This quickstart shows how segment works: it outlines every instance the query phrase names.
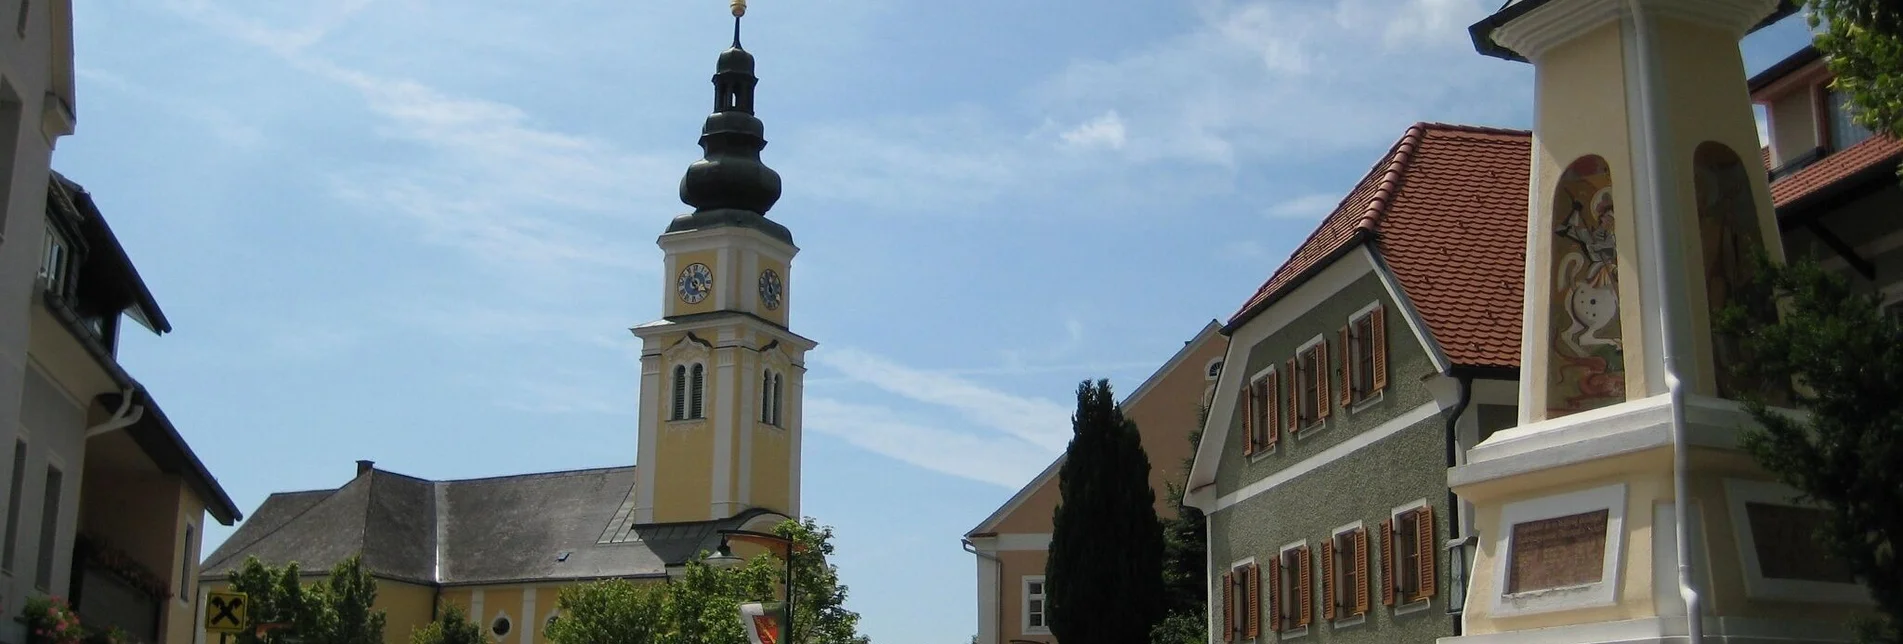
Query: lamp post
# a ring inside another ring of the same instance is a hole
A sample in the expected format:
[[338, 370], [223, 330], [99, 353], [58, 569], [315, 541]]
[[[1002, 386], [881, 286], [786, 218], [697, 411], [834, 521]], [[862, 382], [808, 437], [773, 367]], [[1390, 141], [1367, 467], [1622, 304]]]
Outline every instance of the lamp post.
[[714, 555], [708, 557], [704, 563], [716, 568], [729, 569], [745, 564], [745, 560], [733, 554], [730, 545], [732, 541], [754, 543], [782, 555], [785, 565], [784, 582], [785, 588], [784, 609], [786, 634], [785, 641], [789, 643], [797, 642], [794, 638], [794, 602], [793, 554], [800, 549], [798, 544], [791, 539], [774, 534], [743, 530], [726, 529], [717, 531], [721, 536], [721, 541]]

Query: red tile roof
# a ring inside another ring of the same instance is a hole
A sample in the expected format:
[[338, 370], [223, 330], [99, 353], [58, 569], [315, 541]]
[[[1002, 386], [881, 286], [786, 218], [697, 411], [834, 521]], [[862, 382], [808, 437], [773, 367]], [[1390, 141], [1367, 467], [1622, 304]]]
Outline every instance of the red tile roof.
[[1903, 152], [1903, 141], [1882, 135], [1876, 135], [1848, 148], [1824, 157], [1818, 161], [1772, 183], [1770, 187], [1775, 207], [1782, 208], [1857, 173], [1883, 163], [1895, 164]]
[[1391, 150], [1229, 321], [1229, 328], [1237, 328], [1364, 237], [1373, 241], [1432, 336], [1454, 365], [1482, 367], [1517, 367], [1519, 355], [1526, 233], [1526, 190], [1530, 170], [1531, 132], [1435, 123], [1421, 123], [1410, 127]]

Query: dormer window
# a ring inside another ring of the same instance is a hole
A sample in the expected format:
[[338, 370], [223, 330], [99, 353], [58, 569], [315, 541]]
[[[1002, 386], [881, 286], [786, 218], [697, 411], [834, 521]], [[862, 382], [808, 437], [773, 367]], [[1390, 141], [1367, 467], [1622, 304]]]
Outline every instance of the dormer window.
[[1826, 96], [1827, 120], [1825, 125], [1827, 132], [1830, 151], [1834, 152], [1846, 149], [1872, 137], [1872, 131], [1854, 122], [1856, 110], [1849, 100], [1849, 96], [1840, 90], [1826, 88]]
[[50, 221], [46, 231], [45, 243], [39, 276], [46, 284], [49, 291], [63, 296], [70, 292], [68, 288], [73, 267], [73, 245]]

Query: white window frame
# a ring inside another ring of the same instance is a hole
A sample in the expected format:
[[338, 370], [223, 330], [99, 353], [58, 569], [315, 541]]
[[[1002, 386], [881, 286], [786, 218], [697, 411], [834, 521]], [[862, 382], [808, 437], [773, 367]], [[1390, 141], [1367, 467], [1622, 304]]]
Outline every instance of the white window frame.
[[[1328, 418], [1320, 417], [1320, 410], [1331, 402], [1320, 398], [1334, 398], [1330, 396], [1319, 396], [1315, 403], [1318, 418], [1314, 422], [1303, 424], [1298, 412], [1297, 416], [1298, 424], [1293, 434], [1296, 439], [1303, 439], [1326, 428]], [[1301, 381], [1303, 372], [1302, 368], [1306, 353], [1318, 346], [1325, 344], [1327, 334], [1323, 333], [1316, 336], [1299, 347], [1295, 352], [1296, 372], [1293, 385], [1302, 388], [1297, 395], [1307, 396], [1306, 389]], [[1318, 389], [1320, 384], [1327, 381], [1328, 369], [1326, 364], [1323, 362], [1316, 365]], [[1299, 402], [1297, 409], [1292, 411], [1299, 411]]]
[[[33, 440], [27, 427], [20, 423], [16, 428], [16, 446], [23, 447], [24, 458], [22, 458], [16, 473], [9, 473], [10, 477], [18, 479], [18, 483], [10, 488], [8, 502], [8, 516], [4, 519], [13, 523], [13, 536], [12, 543], [5, 543], [4, 535], [0, 535], [0, 547], [9, 548], [4, 557], [0, 557], [0, 561], [12, 560], [10, 566], [0, 567], [0, 578], [11, 579], [17, 577], [20, 566], [18, 558], [19, 532], [24, 526], [24, 506], [28, 499], [24, 495], [26, 491], [28, 465], [33, 461]], [[20, 495], [16, 504], [11, 495]], [[6, 529], [4, 524], [0, 524], [0, 530]], [[8, 457], [9, 463], [12, 456], [9, 452]]]
[[[1418, 549], [1418, 534], [1404, 543], [1399, 532], [1401, 528], [1403, 515], [1428, 506], [1427, 500], [1422, 498], [1391, 508], [1389, 516], [1390, 524], [1395, 532], [1385, 536], [1393, 541], [1394, 553], [1393, 570], [1397, 575], [1403, 564], [1403, 547], [1413, 550]], [[1425, 610], [1431, 605], [1432, 597], [1423, 598], [1409, 601], [1406, 592], [1393, 581], [1383, 578], [1382, 583], [1395, 585], [1395, 602], [1393, 609], [1395, 615], [1403, 615]], [[1371, 541], [1370, 548], [1379, 548], [1379, 541]], [[1414, 567], [1418, 576], [1418, 562]], [[1436, 565], [1437, 574], [1440, 567]], [[1426, 528], [1432, 530], [1432, 525]], [[1435, 540], [1439, 542], [1436, 535]]]
[[[1258, 449], [1248, 456], [1248, 462], [1253, 463], [1259, 461], [1272, 454], [1279, 453], [1281, 444], [1279, 433], [1284, 429], [1280, 413], [1268, 424], [1267, 431], [1279, 438], [1267, 447]], [[1250, 375], [1247, 383], [1245, 396], [1252, 396], [1256, 384], [1273, 375], [1278, 375], [1279, 371], [1276, 365], [1272, 364]], [[1251, 427], [1251, 432], [1245, 432], [1244, 441], [1250, 441], [1254, 438], [1251, 434], [1256, 423], [1260, 418], [1260, 411], [1254, 408], [1253, 401], [1248, 406], [1250, 416], [1245, 424]], [[1275, 401], [1279, 393], [1279, 387], [1277, 391], [1270, 391], [1267, 397], [1268, 401]]]
[[[1291, 603], [1291, 598], [1299, 599], [1300, 570], [1296, 568], [1291, 568], [1288, 564], [1290, 554], [1309, 545], [1305, 539], [1284, 544], [1277, 550], [1278, 578], [1270, 581], [1278, 585], [1278, 594], [1283, 601], [1275, 607], [1278, 613]], [[1319, 615], [1312, 605], [1313, 594], [1311, 589], [1310, 599], [1311, 623], [1305, 626], [1293, 626], [1280, 630], [1280, 639], [1292, 639], [1307, 636]], [[1280, 614], [1271, 615], [1272, 619], [1281, 620]], [[1299, 607], [1295, 612], [1299, 616]]]
[[1213, 381], [1218, 380], [1221, 374], [1221, 370], [1225, 365], [1225, 357], [1218, 357], [1212, 359], [1206, 363], [1204, 371], [1206, 380]]
[[[1494, 587], [1491, 600], [1491, 613], [1496, 616], [1518, 616], [1612, 606], [1617, 604], [1624, 540], [1623, 521], [1626, 512], [1627, 488], [1623, 482], [1610, 485], [1510, 503], [1501, 509], [1499, 534], [1495, 536], [1495, 551], [1501, 559], [1500, 565], [1494, 567]], [[1598, 582], [1563, 587], [1532, 590], [1509, 594], [1505, 592], [1512, 563], [1512, 532], [1518, 524], [1598, 511], [1607, 510], [1607, 535], [1602, 558], [1602, 573]]]
[[[483, 630], [487, 638], [493, 638], [496, 642], [504, 641], [517, 633], [517, 625], [514, 619], [509, 616], [505, 610], [498, 610], [497, 615], [483, 625]], [[506, 621], [508, 626], [507, 632], [500, 634], [495, 633], [496, 623]]]
[[203, 534], [196, 522], [188, 519], [184, 522], [183, 531], [184, 538], [180, 548], [181, 560], [179, 567], [181, 578], [179, 582], [180, 591], [175, 598], [179, 603], [190, 605], [195, 595], [197, 565], [198, 563], [195, 551], [203, 541]]
[[[1020, 613], [1020, 632], [1029, 635], [1049, 635], [1048, 587], [1045, 583], [1045, 575], [1026, 575], [1021, 578]], [[1030, 605], [1032, 598], [1029, 587], [1033, 583], [1040, 584], [1040, 592], [1035, 596], [1043, 602], [1039, 613], [1043, 622], [1042, 626], [1033, 627], [1030, 623], [1031, 612]]]
[[[1353, 372], [1360, 362], [1356, 352], [1357, 344], [1354, 339], [1356, 324], [1362, 318], [1371, 316], [1376, 310], [1382, 308], [1382, 301], [1376, 300], [1347, 317], [1347, 327], [1350, 333], [1349, 347], [1342, 347], [1341, 353], [1344, 366], [1350, 373], [1351, 386], [1355, 379]], [[1348, 412], [1352, 414], [1360, 412], [1380, 402], [1384, 397], [1385, 389], [1381, 389], [1361, 400], [1354, 400], [1350, 392], [1351, 402]], [[1368, 374], [1369, 386], [1373, 383], [1372, 374]], [[1370, 334], [1374, 327], [1370, 324]]]
[[1848, 584], [1803, 580], [1767, 578], [1763, 576], [1755, 545], [1755, 536], [1751, 531], [1745, 504], [1752, 503], [1814, 509], [1818, 506], [1797, 501], [1798, 491], [1781, 483], [1727, 478], [1723, 482], [1731, 523], [1738, 542], [1738, 549], [1747, 595], [1754, 599], [1814, 603], [1875, 604], [1865, 586], [1855, 583]]
[[[1376, 588], [1365, 579], [1357, 581], [1368, 586], [1370, 590], [1370, 606], [1368, 612], [1358, 615], [1344, 617], [1343, 610], [1353, 610], [1354, 588], [1343, 588], [1341, 545], [1344, 536], [1352, 543], [1354, 531], [1367, 529], [1362, 521], [1357, 521], [1335, 528], [1330, 535], [1336, 568], [1333, 572], [1335, 587], [1330, 589], [1333, 595], [1340, 596], [1345, 600], [1346, 607], [1337, 607], [1337, 618], [1332, 622], [1333, 628], [1347, 628], [1365, 623], [1368, 614], [1373, 612], [1378, 599], [1375, 595]], [[1378, 566], [1370, 564], [1367, 568], [1368, 575], [1377, 573]], [[1370, 560], [1369, 552], [1356, 552], [1357, 556], [1364, 560]], [[1378, 540], [1368, 539], [1370, 548], [1378, 547]], [[1353, 560], [1345, 560], [1349, 569], [1353, 568]], [[1336, 601], [1336, 597], [1330, 596], [1327, 601]]]
[[[1239, 642], [1255, 642], [1269, 639], [1265, 634], [1271, 632], [1267, 623], [1258, 623], [1258, 636], [1254, 638], [1246, 637], [1247, 604], [1246, 577], [1238, 578], [1233, 576], [1257, 562], [1255, 556], [1251, 556], [1231, 562], [1225, 572], [1232, 574], [1232, 582], [1243, 589], [1243, 594], [1234, 596], [1235, 605], [1231, 616], [1235, 623], [1222, 624], [1225, 629], [1234, 629], [1237, 634], [1234, 639]], [[1265, 589], [1259, 585], [1256, 589], [1259, 604], [1266, 600]], [[1221, 601], [1219, 594], [1213, 601]], [[1258, 604], [1258, 611], [1262, 609]], [[1261, 612], [1257, 616], [1262, 617]]]
[[[75, 494], [78, 481], [63, 459], [49, 451], [40, 468], [41, 494], [40, 533], [36, 538], [36, 558], [33, 587], [41, 592], [49, 592], [57, 583], [60, 572], [57, 550], [52, 551], [52, 566], [45, 586], [39, 585], [38, 553], [54, 547], [68, 539], [61, 537], [66, 531], [62, 530], [63, 514], [61, 510], [71, 495]], [[60, 474], [60, 486], [54, 507], [49, 509], [44, 502], [47, 490], [45, 482], [51, 472], [57, 470]], [[44, 543], [45, 527], [50, 518], [53, 526], [52, 544]]]

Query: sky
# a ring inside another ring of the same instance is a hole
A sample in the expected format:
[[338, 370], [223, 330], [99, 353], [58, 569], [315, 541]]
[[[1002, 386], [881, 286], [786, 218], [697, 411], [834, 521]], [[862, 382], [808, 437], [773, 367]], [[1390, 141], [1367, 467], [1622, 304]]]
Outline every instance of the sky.
[[[1414, 121], [1529, 127], [1532, 68], [1474, 53], [1465, 28], [1497, 7], [1475, 0], [1165, 0], [1111, 4], [1081, 0], [754, 0], [742, 39], [759, 60], [758, 108], [786, 191], [770, 215], [791, 228], [801, 249], [788, 282], [792, 329], [820, 343], [807, 362], [803, 512], [836, 529], [835, 560], [866, 634], [884, 644], [963, 642], [976, 630], [976, 564], [958, 540], [1064, 449], [1078, 381], [1105, 377], [1130, 392], [1211, 319], [1226, 319]], [[731, 38], [726, 2], [332, 0], [288, 3], [119, 0], [75, 3], [78, 129], [59, 143], [53, 165], [91, 191], [176, 329], [162, 338], [128, 327], [121, 355], [245, 513], [273, 492], [337, 487], [351, 479], [358, 458], [406, 475], [445, 479], [623, 465], [635, 461], [639, 342], [627, 329], [658, 317], [666, 282], [655, 239], [684, 207], [676, 191], [711, 103], [713, 61]], [[1743, 42], [1748, 71], [1765, 68], [1806, 42], [1802, 17], [1791, 17]], [[203, 547], [209, 554], [233, 529], [213, 526]]]

